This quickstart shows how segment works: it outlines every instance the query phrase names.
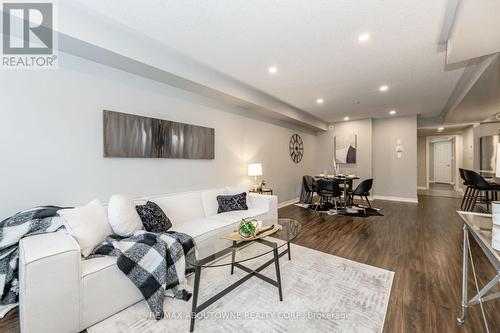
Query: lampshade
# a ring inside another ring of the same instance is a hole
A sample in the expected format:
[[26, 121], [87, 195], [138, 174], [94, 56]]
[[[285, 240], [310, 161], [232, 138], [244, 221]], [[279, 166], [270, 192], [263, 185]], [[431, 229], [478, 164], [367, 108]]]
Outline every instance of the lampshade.
[[500, 143], [497, 143], [496, 160], [496, 177], [500, 178]]
[[261, 163], [255, 163], [251, 164], [248, 164], [248, 175], [251, 176], [261, 176], [262, 174], [262, 167]]

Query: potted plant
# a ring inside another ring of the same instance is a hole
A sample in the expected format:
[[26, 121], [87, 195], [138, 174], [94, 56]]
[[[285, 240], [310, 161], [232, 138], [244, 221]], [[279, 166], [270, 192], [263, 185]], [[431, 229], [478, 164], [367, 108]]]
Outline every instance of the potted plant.
[[242, 220], [239, 225], [239, 230], [238, 228], [239, 233], [242, 238], [250, 238], [255, 236], [257, 229], [257, 220], [253, 219], [242, 219]]

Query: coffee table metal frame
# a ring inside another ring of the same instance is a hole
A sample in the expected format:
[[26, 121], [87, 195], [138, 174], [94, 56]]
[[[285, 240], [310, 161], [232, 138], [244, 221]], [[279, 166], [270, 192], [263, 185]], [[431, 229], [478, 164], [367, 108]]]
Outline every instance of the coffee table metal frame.
[[[278, 245], [278, 243], [263, 239], [255, 239], [257, 240], [239, 242], [233, 241], [233, 246], [206, 257], [198, 261], [198, 265], [195, 266], [195, 277], [193, 293], [192, 307], [190, 328], [190, 332], [194, 331], [196, 315], [221, 298], [254, 276], [278, 288], [279, 300], [283, 301], [281, 278], [279, 258], [288, 253], [288, 260], [291, 260], [290, 241], [286, 241], [286, 250], [279, 252], [279, 248], [284, 247], [285, 244]], [[198, 298], [201, 275], [201, 271], [204, 265], [231, 252], [232, 259], [231, 262], [231, 276], [234, 272], [235, 267], [249, 273], [218, 293], [202, 303], [198, 305]], [[238, 249], [250, 245], [249, 242], [255, 242], [266, 245], [272, 248], [273, 258], [269, 260], [257, 268], [253, 269], [247, 267], [241, 263], [254, 259], [270, 253], [268, 252], [262, 254], [239, 262], [235, 262], [235, 254]], [[260, 273], [264, 269], [273, 263], [274, 261], [276, 273], [276, 281]]]

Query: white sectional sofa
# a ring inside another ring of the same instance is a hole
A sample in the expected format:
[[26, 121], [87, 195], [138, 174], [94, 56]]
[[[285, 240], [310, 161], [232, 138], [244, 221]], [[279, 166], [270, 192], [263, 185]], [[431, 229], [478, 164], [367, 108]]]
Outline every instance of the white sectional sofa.
[[[33, 236], [22, 239], [19, 246], [20, 250], [19, 268], [20, 284], [20, 324], [22, 333], [60, 333], [79, 332], [143, 299], [138, 289], [123, 274], [116, 265], [116, 258], [106, 257], [83, 260], [78, 243], [64, 231], [58, 232]], [[172, 222], [172, 230], [189, 234], [197, 240], [202, 240], [213, 234], [234, 228], [242, 218], [272, 219], [277, 218], [277, 197], [250, 193], [247, 200], [249, 209], [244, 211], [236, 211], [217, 214], [217, 195], [228, 193], [228, 189], [221, 188], [210, 190], [196, 191], [144, 198], [139, 199], [153, 201], [161, 207]]]

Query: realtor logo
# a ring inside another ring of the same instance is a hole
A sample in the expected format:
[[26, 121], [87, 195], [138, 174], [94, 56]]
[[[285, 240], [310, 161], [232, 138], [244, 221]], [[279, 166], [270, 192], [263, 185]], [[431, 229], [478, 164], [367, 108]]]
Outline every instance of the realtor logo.
[[55, 53], [54, 22], [54, 4], [51, 2], [38, 2], [34, 3], [16, 2], [2, 2], [2, 54], [1, 65], [2, 69], [9, 68], [55, 68], [57, 57]]

